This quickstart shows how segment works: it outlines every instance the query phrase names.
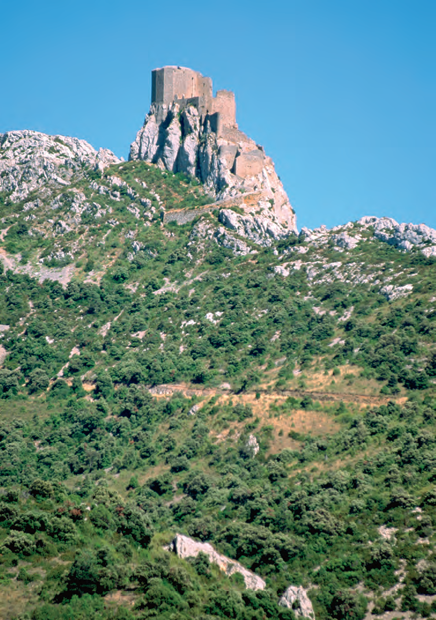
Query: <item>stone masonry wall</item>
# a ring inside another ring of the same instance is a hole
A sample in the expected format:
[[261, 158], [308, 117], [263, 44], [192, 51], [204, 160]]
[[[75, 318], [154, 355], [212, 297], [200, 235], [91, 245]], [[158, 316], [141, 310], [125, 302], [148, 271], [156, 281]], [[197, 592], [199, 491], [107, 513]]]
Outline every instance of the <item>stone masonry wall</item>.
[[199, 72], [183, 67], [168, 66], [152, 71], [152, 103], [162, 103], [168, 105], [177, 99], [189, 99], [195, 97], [203, 97], [210, 103], [212, 99], [212, 82], [211, 78], [203, 77]]
[[235, 198], [218, 201], [214, 203], [192, 209], [188, 209], [172, 210], [164, 213], [163, 220], [164, 224], [175, 221], [178, 225], [182, 225], [194, 220], [198, 216], [218, 210], [219, 210], [233, 206], [255, 204], [261, 195], [261, 192], [250, 192]]
[[247, 153], [243, 153], [238, 156], [235, 161], [235, 174], [240, 177], [244, 178], [252, 176], [259, 174], [262, 170], [264, 165], [264, 157], [263, 153], [258, 149], [256, 149]]
[[219, 113], [221, 117], [221, 123], [226, 126], [233, 127], [237, 127], [236, 120], [236, 107], [235, 96], [232, 91], [220, 90], [216, 92], [216, 96], [213, 100], [212, 104], [214, 113]]
[[202, 116], [209, 115], [213, 129], [217, 134], [222, 132], [222, 127], [237, 128], [236, 119], [236, 105], [234, 92], [224, 90], [217, 91], [216, 97], [213, 97], [213, 88], [211, 78], [205, 77], [199, 72], [183, 67], [167, 66], [152, 71], [152, 104], [163, 104], [168, 106], [175, 101], [182, 108], [190, 104], [195, 105]]

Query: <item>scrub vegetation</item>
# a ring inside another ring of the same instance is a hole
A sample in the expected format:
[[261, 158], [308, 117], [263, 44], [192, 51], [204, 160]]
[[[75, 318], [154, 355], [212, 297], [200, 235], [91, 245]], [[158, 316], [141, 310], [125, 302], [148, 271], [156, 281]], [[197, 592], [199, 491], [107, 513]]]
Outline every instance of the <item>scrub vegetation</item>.
[[[295, 611], [277, 605], [288, 585], [302, 585], [308, 592], [318, 620], [384, 617], [391, 611], [424, 617], [436, 616], [436, 261], [414, 252], [407, 254], [367, 236], [352, 250], [340, 251], [331, 244], [318, 249], [297, 236], [239, 257], [210, 238], [198, 237], [198, 219], [182, 226], [162, 224], [161, 208], [192, 208], [212, 201], [195, 182], [137, 161], [111, 167], [103, 174], [86, 169], [53, 203], [41, 191], [15, 206], [0, 196], [2, 226], [0, 292], [0, 617], [24, 620], [100, 620], [233, 618], [237, 620], [292, 619]], [[227, 577], [203, 555], [185, 561], [162, 549], [179, 532], [205, 542], [266, 579], [265, 591], [247, 591], [238, 575]], [[397, 286], [413, 282], [413, 293], [391, 301], [361, 279], [337, 278], [352, 263], [362, 275], [394, 279]], [[321, 262], [330, 280], [310, 277], [310, 269]], [[286, 278], [276, 269], [285, 261], [292, 265]], [[260, 450], [255, 455], [247, 440], [254, 435]], [[216, 213], [201, 218], [214, 227]]]

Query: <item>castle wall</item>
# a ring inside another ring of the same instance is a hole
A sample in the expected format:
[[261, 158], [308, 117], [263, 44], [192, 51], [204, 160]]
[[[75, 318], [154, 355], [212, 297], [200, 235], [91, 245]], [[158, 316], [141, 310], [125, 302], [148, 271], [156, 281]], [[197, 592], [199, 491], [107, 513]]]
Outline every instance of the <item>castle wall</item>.
[[218, 201], [214, 203], [191, 209], [191, 208], [167, 211], [163, 215], [163, 223], [175, 222], [179, 225], [182, 225], [194, 220], [198, 216], [218, 210], [235, 206], [256, 206], [258, 201], [262, 197], [262, 192], [247, 192], [247, 193], [239, 196]]
[[208, 111], [210, 111], [211, 107], [213, 93], [212, 80], [211, 78], [201, 76], [201, 74], [197, 74], [198, 76], [198, 87], [197, 85], [198, 92], [198, 96], [203, 97], [205, 101]]
[[220, 136], [226, 140], [231, 143], [237, 144], [242, 143], [247, 146], [246, 151], [249, 147], [252, 150], [256, 148], [256, 143], [244, 133], [235, 127], [223, 126], [221, 131]]
[[220, 135], [225, 127], [237, 129], [235, 96], [233, 92], [225, 90], [218, 90], [215, 98], [213, 95], [212, 78], [202, 76], [200, 73], [184, 67], [167, 66], [152, 71], [152, 103], [169, 105], [176, 100], [181, 107], [191, 104], [196, 106], [201, 116], [209, 115], [209, 119], [214, 132]]
[[231, 126], [237, 127], [236, 120], [236, 107], [235, 96], [232, 91], [223, 90], [219, 90], [212, 102], [212, 113], [219, 113], [221, 117], [221, 121], [223, 125], [233, 127]]
[[176, 68], [173, 72], [173, 98], [186, 98], [193, 97], [198, 95], [198, 79], [197, 75], [194, 71]]
[[258, 174], [262, 171], [264, 164], [264, 155], [260, 150], [256, 149], [247, 153], [243, 153], [236, 157], [234, 171], [237, 176], [244, 178], [254, 176]]
[[220, 114], [216, 113], [212, 114], [208, 114], [207, 116], [207, 120], [209, 121], [211, 131], [216, 133], [218, 135], [220, 134], [221, 126], [221, 119]]
[[[152, 71], [152, 103], [165, 103], [164, 99], [165, 99], [164, 89], [165, 89], [165, 69], [156, 69]], [[169, 75], [168, 72], [166, 75], [168, 80]]]
[[168, 105], [177, 99], [188, 99], [196, 97], [200, 97], [204, 98], [210, 103], [212, 99], [212, 80], [207, 77], [203, 77], [200, 73], [184, 67], [167, 66], [152, 71], [152, 103], [162, 103]]
[[224, 160], [228, 169], [232, 171], [234, 164], [238, 149], [237, 145], [232, 145], [224, 145], [220, 146], [219, 153], [219, 157]]

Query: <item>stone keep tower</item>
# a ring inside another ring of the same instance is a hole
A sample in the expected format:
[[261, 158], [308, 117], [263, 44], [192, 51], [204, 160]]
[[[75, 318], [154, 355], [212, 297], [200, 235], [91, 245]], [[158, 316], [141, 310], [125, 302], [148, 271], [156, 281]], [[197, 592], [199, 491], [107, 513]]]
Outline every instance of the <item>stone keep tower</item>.
[[152, 71], [152, 103], [162, 103], [168, 105], [178, 99], [189, 99], [202, 97], [210, 103], [212, 99], [212, 82], [211, 78], [205, 78], [199, 73], [188, 68], [171, 66], [167, 66]]
[[181, 108], [193, 105], [197, 108], [204, 120], [206, 116], [210, 117], [211, 124], [218, 133], [221, 127], [237, 128], [235, 96], [233, 92], [225, 90], [218, 90], [215, 98], [213, 95], [212, 79], [188, 68], [177, 66], [166, 66], [152, 71], [152, 104], [163, 104], [169, 106], [172, 102], [177, 102]]

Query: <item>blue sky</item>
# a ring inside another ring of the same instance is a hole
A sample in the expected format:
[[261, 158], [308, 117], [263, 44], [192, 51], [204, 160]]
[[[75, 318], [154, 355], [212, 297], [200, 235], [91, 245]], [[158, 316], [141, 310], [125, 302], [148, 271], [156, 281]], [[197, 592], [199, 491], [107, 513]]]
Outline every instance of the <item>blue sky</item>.
[[143, 121], [150, 99], [150, 71], [166, 64], [186, 65], [212, 77], [215, 88], [227, 88], [236, 91], [238, 125], [271, 154], [297, 214], [299, 226], [335, 225], [366, 215], [387, 215], [401, 221], [436, 225], [436, 0], [273, 0], [269, 2], [228, 0], [218, 2], [126, 0], [122, 2], [94, 0], [57, 1], [5, 0], [0, 9], [0, 131], [29, 128], [52, 134], [72, 135], [88, 140], [94, 147], [106, 147], [127, 158], [129, 145]]

